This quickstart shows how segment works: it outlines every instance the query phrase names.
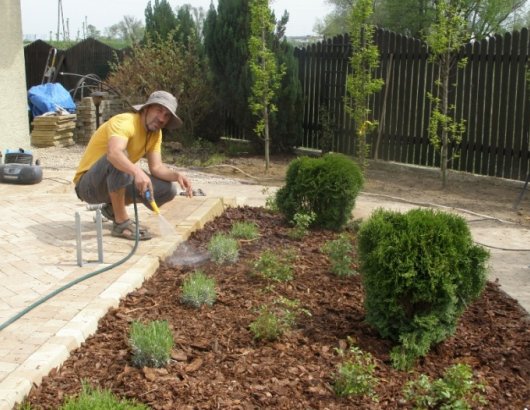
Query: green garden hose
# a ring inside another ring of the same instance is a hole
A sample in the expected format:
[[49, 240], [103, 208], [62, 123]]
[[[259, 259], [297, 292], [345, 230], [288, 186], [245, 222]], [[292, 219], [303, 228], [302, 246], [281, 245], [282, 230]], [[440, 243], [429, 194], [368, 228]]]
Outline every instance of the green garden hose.
[[78, 283], [112, 269], [126, 262], [130, 258], [131, 258], [138, 248], [139, 240], [139, 223], [138, 212], [135, 193], [134, 190], [134, 181], [133, 186], [134, 209], [136, 224], [135, 228], [136, 232], [134, 245], [130, 253], [120, 260], [108, 266], [89, 273], [77, 278], [46, 295], [42, 297], [6, 321], [0, 324], [0, 331], [1, 331], [32, 310], [53, 297]]

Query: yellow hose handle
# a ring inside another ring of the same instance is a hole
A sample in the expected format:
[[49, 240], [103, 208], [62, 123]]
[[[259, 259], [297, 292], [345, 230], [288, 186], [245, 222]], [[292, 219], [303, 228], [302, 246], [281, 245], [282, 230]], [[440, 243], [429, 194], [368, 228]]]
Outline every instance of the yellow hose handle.
[[151, 193], [148, 189], [145, 193], [145, 199], [149, 202], [152, 209], [156, 214], [160, 214], [160, 211], [154, 199], [154, 197], [153, 199]]
[[156, 214], [160, 214], [160, 211], [155, 201], [153, 200], [149, 202], [151, 203], [150, 204], [152, 209]]

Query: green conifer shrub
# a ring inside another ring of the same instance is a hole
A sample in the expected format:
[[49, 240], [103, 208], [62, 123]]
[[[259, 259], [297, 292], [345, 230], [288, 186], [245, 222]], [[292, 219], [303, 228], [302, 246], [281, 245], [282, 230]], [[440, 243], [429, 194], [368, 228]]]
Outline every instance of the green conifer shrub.
[[316, 216], [312, 225], [330, 229], [338, 230], [344, 226], [350, 218], [357, 196], [363, 185], [364, 180], [360, 168], [353, 160], [342, 154], [330, 153], [318, 158], [300, 157], [291, 162], [286, 174], [286, 184], [277, 191], [276, 200], [279, 209], [289, 221], [293, 220], [295, 213], [311, 214], [313, 211]]
[[380, 332], [381, 336], [401, 343], [390, 352], [394, 366], [403, 369], [409, 368], [417, 357], [425, 355], [433, 344], [443, 341], [454, 332], [458, 319], [468, 304], [478, 297], [484, 289], [486, 281], [486, 262], [489, 256], [488, 251], [474, 244], [468, 226], [462, 217], [446, 213], [424, 209], [416, 209], [403, 213], [378, 209], [361, 227], [358, 240], [360, 267], [365, 293], [366, 320]]

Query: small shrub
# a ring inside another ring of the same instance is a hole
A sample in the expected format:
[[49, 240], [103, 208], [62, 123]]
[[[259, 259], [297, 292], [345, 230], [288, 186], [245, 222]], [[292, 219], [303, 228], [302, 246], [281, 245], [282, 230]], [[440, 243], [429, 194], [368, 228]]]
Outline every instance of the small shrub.
[[360, 219], [351, 219], [349, 220], [344, 228], [345, 231], [350, 232], [354, 234], [356, 234], [359, 232], [361, 225], [363, 221], [362, 218], [358, 218]]
[[120, 400], [109, 390], [94, 389], [84, 382], [82, 383], [82, 391], [78, 397], [70, 397], [66, 399], [64, 404], [58, 410], [142, 410], [147, 410], [148, 407], [135, 401], [125, 400]]
[[186, 167], [194, 166], [199, 167], [203, 167], [217, 165], [222, 163], [227, 159], [223, 154], [218, 152], [216, 145], [209, 141], [200, 138], [198, 139], [193, 139], [192, 144], [184, 148], [184, 155], [177, 155], [172, 158], [175, 165]]
[[255, 153], [255, 149], [251, 142], [246, 140], [236, 139], [228, 137], [221, 137], [220, 144], [225, 154], [229, 157], [238, 157], [244, 155], [253, 154]]
[[251, 240], [257, 238], [259, 234], [258, 226], [253, 222], [246, 222], [235, 222], [232, 226], [230, 233], [231, 236], [238, 239], [244, 239]]
[[262, 190], [262, 194], [267, 195], [265, 202], [265, 208], [272, 212], [276, 213], [279, 212], [278, 203], [277, 205], [276, 195], [275, 193], [271, 194], [269, 194], [269, 188], [267, 187]]
[[219, 265], [226, 263], [233, 263], [237, 261], [239, 256], [239, 247], [237, 241], [233, 238], [221, 233], [218, 233], [213, 235], [209, 242], [208, 246], [208, 250], [210, 253], [212, 261]]
[[300, 240], [308, 233], [310, 225], [314, 221], [316, 217], [316, 213], [312, 212], [307, 213], [301, 212], [295, 214], [293, 218], [293, 222], [294, 226], [289, 233], [290, 238]]
[[133, 353], [133, 364], [137, 367], [153, 367], [157, 368], [162, 367], [168, 364], [170, 359], [174, 343], [173, 337], [167, 321], [153, 321], [145, 325], [135, 320], [131, 325], [129, 340]]
[[328, 256], [331, 262], [331, 271], [338, 276], [349, 276], [355, 274], [351, 267], [352, 265], [352, 260], [351, 253], [354, 248], [348, 235], [342, 234], [336, 239], [325, 243], [322, 248], [322, 252]]
[[255, 339], [272, 341], [276, 340], [293, 327], [296, 323], [297, 317], [301, 314], [311, 315], [307, 310], [300, 308], [298, 301], [280, 297], [273, 302], [272, 306], [262, 306], [259, 310], [259, 316], [248, 327], [253, 334]]
[[250, 330], [253, 334], [255, 339], [273, 341], [279, 338], [285, 332], [285, 325], [277, 315], [266, 306], [262, 306], [259, 311], [259, 315], [249, 326]]
[[182, 303], [198, 308], [204, 304], [212, 306], [216, 299], [215, 280], [207, 276], [201, 271], [195, 271], [184, 279], [182, 287], [181, 299]]
[[447, 369], [443, 377], [432, 382], [428, 376], [422, 374], [418, 378], [407, 383], [403, 391], [405, 399], [413, 405], [415, 409], [437, 409], [458, 410], [471, 409], [478, 405], [486, 405], [487, 401], [481, 393], [485, 391], [484, 385], [473, 382], [473, 375], [469, 366], [462, 364], [456, 364]]
[[464, 219], [456, 215], [424, 209], [415, 209], [404, 214], [379, 209], [361, 227], [358, 238], [359, 259], [365, 293], [366, 320], [379, 331], [382, 336], [401, 343], [390, 352], [394, 366], [400, 369], [410, 368], [417, 357], [425, 355], [433, 344], [438, 343], [454, 333], [458, 319], [468, 304], [477, 298], [484, 289], [486, 281], [486, 263], [489, 253], [481, 247], [474, 245], [469, 229]]
[[335, 393], [339, 396], [351, 396], [349, 395], [362, 396], [366, 395], [377, 401], [374, 389], [378, 381], [374, 375], [375, 367], [375, 362], [372, 356], [369, 352], [364, 352], [356, 346], [351, 346], [348, 351], [344, 352], [341, 348], [337, 350], [340, 355], [344, 357], [344, 361], [338, 365], [337, 371], [335, 377], [333, 386]]
[[266, 279], [278, 282], [286, 282], [293, 279], [293, 269], [291, 265], [294, 258], [294, 256], [291, 252], [287, 251], [283, 253], [277, 253], [279, 251], [265, 250], [254, 264], [253, 269], [256, 275]]
[[278, 207], [287, 220], [291, 221], [296, 213], [307, 213], [314, 212], [316, 216], [312, 225], [319, 226], [324, 228], [338, 230], [344, 226], [349, 219], [357, 196], [363, 186], [363, 176], [359, 167], [354, 161], [342, 154], [329, 153], [319, 158], [300, 157], [290, 163], [286, 175], [286, 184], [277, 191], [276, 200]]

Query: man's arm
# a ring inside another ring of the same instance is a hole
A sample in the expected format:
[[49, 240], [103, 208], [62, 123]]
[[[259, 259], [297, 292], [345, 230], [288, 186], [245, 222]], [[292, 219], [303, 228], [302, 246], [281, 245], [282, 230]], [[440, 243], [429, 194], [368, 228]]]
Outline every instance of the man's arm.
[[182, 174], [176, 171], [171, 169], [164, 164], [162, 160], [160, 152], [148, 152], [146, 156], [147, 158], [149, 169], [152, 175], [162, 180], [168, 181], [177, 182], [183, 190], [185, 190], [189, 197], [193, 196], [191, 182]]
[[134, 177], [136, 190], [143, 196], [146, 190], [152, 190], [151, 180], [139, 166], [130, 161], [126, 153], [127, 141], [128, 140], [115, 136], [110, 137], [107, 149], [107, 157], [110, 163], [119, 170], [124, 172]]

